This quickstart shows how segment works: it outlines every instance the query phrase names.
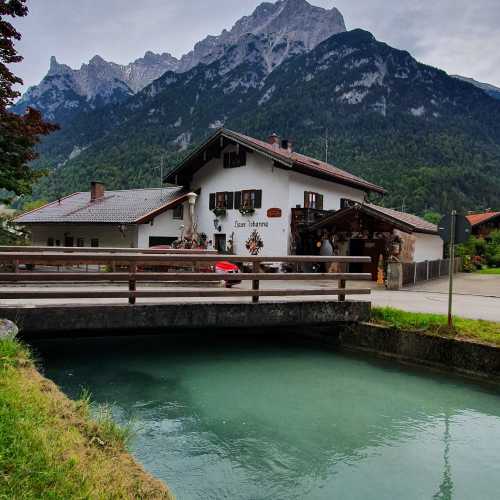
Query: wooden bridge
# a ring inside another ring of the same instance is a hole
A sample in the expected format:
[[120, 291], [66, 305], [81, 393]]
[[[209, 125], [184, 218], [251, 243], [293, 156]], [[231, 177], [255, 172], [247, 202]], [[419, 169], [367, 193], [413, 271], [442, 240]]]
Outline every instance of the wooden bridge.
[[[122, 249], [93, 249], [41, 247], [0, 247], [0, 265], [9, 272], [0, 272], [0, 284], [38, 285], [42, 283], [57, 285], [81, 282], [100, 284], [128, 284], [128, 290], [106, 290], [105, 286], [97, 290], [81, 288], [65, 291], [54, 289], [32, 290], [28, 287], [14, 290], [0, 290], [0, 299], [126, 298], [133, 305], [138, 298], [250, 297], [257, 303], [260, 297], [315, 296], [338, 296], [341, 301], [348, 295], [370, 294], [370, 288], [346, 288], [346, 281], [370, 281], [370, 273], [314, 273], [292, 272], [263, 272], [263, 264], [291, 264], [295, 266], [303, 264], [358, 263], [370, 262], [370, 257], [334, 256], [330, 257], [310, 256], [291, 256], [271, 257], [222, 255], [201, 251]], [[172, 289], [138, 290], [136, 284], [167, 282], [179, 284], [208, 283], [220, 280], [228, 282], [251, 282], [251, 288], [241, 289], [208, 289], [200, 288], [193, 290]], [[339, 286], [314, 289], [300, 287], [273, 289], [260, 289], [260, 281], [296, 282], [301, 281], [336, 281]], [[211, 272], [213, 265], [221, 260], [251, 267], [251, 272], [242, 272], [235, 274], [218, 274]], [[97, 266], [98, 272], [74, 271], [77, 266]], [[37, 271], [37, 266], [43, 266], [44, 272]]]
[[[275, 257], [219, 255], [214, 252], [188, 250], [122, 249], [45, 247], [0, 247], [0, 316], [22, 323], [21, 328], [30, 334], [64, 332], [146, 331], [182, 328], [294, 326], [331, 324], [340, 321], [361, 321], [369, 318], [370, 302], [347, 302], [346, 297], [370, 294], [370, 288], [359, 285], [350, 289], [348, 282], [366, 282], [371, 280], [370, 273], [320, 273], [299, 272], [303, 265], [337, 263], [344, 264], [369, 262], [369, 257], [341, 256], [281, 256]], [[243, 272], [233, 274], [218, 274], [213, 271], [218, 261], [227, 261], [238, 265]], [[281, 263], [294, 272], [284, 272]], [[236, 289], [227, 286], [242, 282]], [[225, 281], [226, 287], [219, 286]]]

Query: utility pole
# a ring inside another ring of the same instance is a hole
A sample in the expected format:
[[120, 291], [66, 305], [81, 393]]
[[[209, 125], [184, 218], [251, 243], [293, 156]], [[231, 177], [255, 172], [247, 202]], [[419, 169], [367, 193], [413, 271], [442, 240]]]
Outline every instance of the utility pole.
[[449, 259], [449, 287], [448, 310], [448, 327], [451, 329], [453, 326], [452, 310], [453, 288], [453, 277], [455, 261], [455, 250], [456, 228], [456, 217], [457, 213], [456, 210], [452, 210], [451, 217], [451, 228], [450, 233], [451, 233], [449, 249], [450, 254]]

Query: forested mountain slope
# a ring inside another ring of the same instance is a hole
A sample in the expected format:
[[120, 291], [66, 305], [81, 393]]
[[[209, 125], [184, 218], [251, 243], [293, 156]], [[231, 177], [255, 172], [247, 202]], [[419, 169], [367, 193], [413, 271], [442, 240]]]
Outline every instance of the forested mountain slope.
[[468, 209], [496, 206], [500, 203], [500, 103], [472, 85], [449, 76], [442, 71], [419, 63], [407, 52], [394, 49], [360, 29], [332, 36], [309, 52], [289, 57], [269, 75], [263, 50], [268, 36], [248, 34], [237, 44], [227, 49], [223, 57], [208, 65], [201, 64], [182, 74], [169, 72], [123, 103], [80, 115], [66, 128], [44, 141], [40, 166], [61, 165], [36, 188], [36, 196], [50, 197], [86, 187], [90, 179], [98, 178], [113, 188], [157, 184], [158, 174], [154, 170], [162, 154], [167, 153], [167, 165], [171, 166], [193, 146], [221, 125], [257, 137], [276, 132], [293, 140], [298, 151], [324, 158], [325, 134], [329, 137], [329, 160], [340, 167], [386, 187], [390, 194], [382, 201], [387, 205], [422, 212], [426, 210], [443, 211], [451, 207]]

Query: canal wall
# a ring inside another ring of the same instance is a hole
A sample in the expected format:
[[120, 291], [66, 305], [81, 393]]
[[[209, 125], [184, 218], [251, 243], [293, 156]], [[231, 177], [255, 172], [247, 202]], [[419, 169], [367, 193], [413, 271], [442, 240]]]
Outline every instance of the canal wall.
[[[354, 325], [342, 325], [330, 333], [331, 340], [323, 339], [323, 341], [330, 342], [341, 350], [368, 354], [396, 360], [400, 362], [425, 366], [458, 373], [469, 376], [500, 382], [500, 347], [426, 333], [422, 331], [405, 331], [369, 323], [361, 323]], [[315, 333], [316, 336], [324, 337], [324, 334]]]
[[204, 329], [231, 330], [235, 333], [244, 329], [288, 328], [305, 329], [311, 326], [327, 326], [338, 323], [368, 321], [370, 317], [371, 307], [369, 302], [309, 301], [275, 301], [256, 303], [216, 302], [209, 303], [113, 305], [80, 305], [21, 307], [0, 307], [0, 316], [13, 321], [17, 324], [23, 337], [64, 337], [86, 335], [135, 335], [155, 333], [171, 334], [188, 329]]

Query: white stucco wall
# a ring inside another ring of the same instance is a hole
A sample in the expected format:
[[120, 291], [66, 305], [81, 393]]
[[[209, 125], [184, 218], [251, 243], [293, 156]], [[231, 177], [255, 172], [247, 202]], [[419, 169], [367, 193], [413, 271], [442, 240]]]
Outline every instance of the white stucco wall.
[[295, 208], [297, 205], [304, 206], [304, 192], [307, 191], [315, 192], [323, 195], [323, 208], [326, 210], [336, 210], [340, 209], [341, 198], [345, 198], [360, 202], [363, 202], [365, 194], [363, 191], [347, 186], [326, 181], [295, 172], [290, 172], [290, 191], [289, 204], [290, 208]]
[[[225, 234], [227, 242], [234, 231], [234, 250], [236, 254], [247, 255], [246, 242], [253, 231], [257, 230], [265, 244], [259, 255], [287, 255], [289, 251], [291, 209], [304, 204], [304, 191], [312, 191], [324, 195], [324, 209], [331, 210], [340, 208], [340, 198], [347, 198], [362, 201], [365, 193], [362, 191], [287, 170], [274, 167], [272, 160], [258, 153], [247, 153], [246, 166], [230, 169], [223, 169], [222, 156], [209, 162], [194, 175], [191, 187], [194, 190], [201, 188], [196, 207], [196, 215], [199, 232], [205, 232], [209, 240], [215, 241], [216, 230], [214, 224], [215, 215], [209, 208], [209, 194], [219, 192], [231, 192], [254, 189], [262, 190], [262, 209], [257, 209], [252, 216], [241, 215], [238, 209], [228, 210], [226, 216], [218, 218], [221, 229], [220, 234]], [[268, 208], [281, 208], [282, 218], [267, 218]], [[224, 151], [231, 150], [230, 145]]]
[[149, 236], [164, 237], [172, 237], [179, 238], [181, 234], [181, 225], [185, 225], [186, 228], [188, 219], [189, 221], [188, 210], [188, 204], [184, 203], [183, 220], [173, 218], [174, 210], [168, 210], [158, 216], [150, 223], [142, 224], [138, 225], [138, 248], [149, 248]]
[[76, 246], [78, 238], [84, 238], [84, 246], [91, 247], [91, 239], [98, 238], [100, 247], [115, 247], [132, 248], [137, 246], [137, 227], [133, 225], [127, 225], [124, 234], [122, 234], [117, 224], [66, 224], [52, 223], [50, 224], [36, 224], [28, 225], [27, 229], [31, 231], [32, 245], [37, 246], [46, 246], [49, 238], [60, 241], [60, 246], [64, 246], [64, 242], [66, 234], [74, 238], [74, 246]]
[[[243, 216], [237, 209], [229, 210], [224, 217], [219, 217], [220, 234], [226, 234], [227, 242], [234, 231], [234, 253], [245, 255], [249, 254], [245, 246], [246, 241], [254, 230], [258, 231], [264, 243], [264, 247], [259, 255], [286, 255], [288, 251], [288, 243], [290, 222], [289, 195], [289, 172], [282, 169], [274, 168], [271, 161], [256, 153], [247, 154], [247, 166], [230, 169], [223, 169], [222, 159], [214, 159], [208, 163], [194, 175], [191, 187], [195, 190], [201, 188], [196, 207], [196, 215], [198, 226], [198, 231], [206, 233], [209, 240], [214, 241], [217, 233], [214, 226], [215, 215], [209, 208], [209, 194], [217, 192], [232, 192], [253, 189], [262, 190], [262, 208], [256, 209], [254, 214], [250, 216]], [[282, 208], [282, 218], [267, 218], [267, 212], [268, 208]]]
[[438, 235], [434, 235], [419, 233], [414, 233], [415, 239], [414, 262], [420, 262], [425, 261], [438, 260], [443, 258], [443, 248], [444, 248], [442, 239]]

